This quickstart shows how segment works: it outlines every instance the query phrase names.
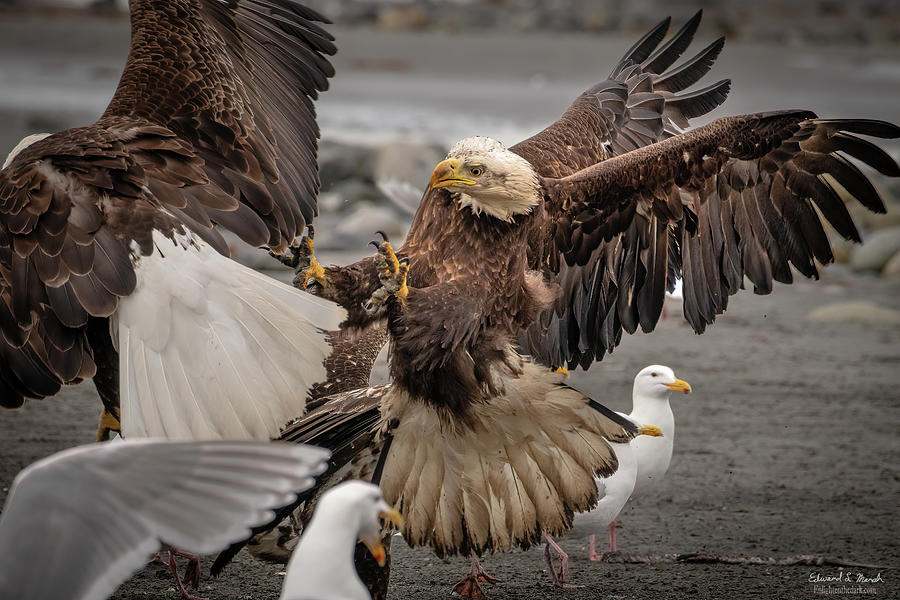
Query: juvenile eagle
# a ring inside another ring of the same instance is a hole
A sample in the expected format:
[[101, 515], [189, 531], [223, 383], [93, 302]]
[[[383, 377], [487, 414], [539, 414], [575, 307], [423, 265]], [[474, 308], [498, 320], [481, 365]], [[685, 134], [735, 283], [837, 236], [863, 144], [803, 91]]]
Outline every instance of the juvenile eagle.
[[302, 413], [308, 388], [325, 378], [324, 360], [331, 350], [323, 330], [335, 330], [345, 315], [334, 305], [269, 279], [225, 258], [229, 251], [217, 228], [228, 228], [249, 244], [284, 250], [316, 215], [318, 130], [312, 103], [334, 72], [326, 56], [336, 52], [330, 35], [316, 24], [325, 19], [292, 0], [175, 0], [168, 2], [131, 0], [132, 41], [126, 67], [110, 105], [95, 124], [28, 140], [16, 149], [0, 173], [0, 406], [18, 407], [27, 399], [54, 395], [62, 385], [93, 378], [105, 407], [114, 413], [121, 402], [123, 435], [177, 438], [272, 438], [288, 420]]

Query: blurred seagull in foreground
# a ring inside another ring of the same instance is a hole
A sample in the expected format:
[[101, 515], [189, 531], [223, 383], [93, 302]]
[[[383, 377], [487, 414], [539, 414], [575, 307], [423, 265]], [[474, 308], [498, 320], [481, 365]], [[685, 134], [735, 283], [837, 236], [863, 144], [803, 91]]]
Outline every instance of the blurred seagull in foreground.
[[385, 566], [387, 555], [381, 540], [381, 518], [402, 527], [403, 520], [401, 514], [386, 503], [378, 486], [367, 482], [355, 480], [339, 484], [324, 493], [307, 527], [290, 560], [280, 600], [371, 600], [371, 596], [354, 568], [354, 549], [358, 539], [366, 545], [380, 566]]
[[86, 445], [66, 450], [39, 461], [24, 469], [13, 482], [0, 521], [0, 598], [55, 600], [106, 599], [165, 543], [200, 554], [215, 552], [248, 535], [251, 527], [270, 521], [272, 509], [292, 502], [298, 492], [308, 489], [325, 469], [330, 453], [320, 448], [291, 444], [244, 442], [173, 442], [143, 440]]
[[[640, 371], [635, 378], [633, 389], [633, 408], [629, 418], [638, 423], [653, 423], [662, 433], [658, 436], [637, 436], [628, 445], [633, 458], [625, 458], [636, 462], [636, 476], [632, 480], [633, 491], [627, 492], [631, 497], [644, 492], [658, 484], [668, 469], [672, 456], [675, 431], [674, 417], [669, 401], [672, 391], [679, 391], [686, 394], [691, 393], [691, 386], [685, 381], [678, 379], [670, 367], [659, 365], [651, 365]], [[615, 529], [615, 518], [624, 506], [625, 501], [611, 517], [609, 524], [609, 536], [610, 552], [616, 552]], [[597, 555], [595, 548], [595, 536], [590, 536], [590, 560], [603, 560], [604, 555]], [[622, 470], [622, 456], [617, 449], [617, 455], [620, 461], [620, 470], [609, 479], [617, 477]]]

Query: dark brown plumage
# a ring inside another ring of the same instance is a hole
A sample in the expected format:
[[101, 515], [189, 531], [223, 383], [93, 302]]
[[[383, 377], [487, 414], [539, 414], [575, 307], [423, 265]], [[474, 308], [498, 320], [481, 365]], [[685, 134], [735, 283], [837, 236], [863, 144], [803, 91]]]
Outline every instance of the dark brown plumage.
[[95, 124], [54, 134], [23, 149], [0, 174], [0, 404], [7, 407], [56, 393], [61, 385], [96, 376], [105, 404], [110, 404], [110, 382], [117, 380], [117, 354], [96, 348], [98, 338], [88, 334], [88, 323], [100, 319], [95, 327], [108, 330], [107, 320], [137, 285], [132, 262], [154, 251], [153, 230], [169, 237], [189, 231], [225, 255], [228, 247], [214, 226], [228, 228], [250, 244], [284, 249], [316, 214], [317, 173], [316, 144], [318, 133], [312, 102], [334, 71], [325, 56], [335, 53], [332, 37], [315, 23], [325, 19], [291, 0], [244, 0], [228, 3], [211, 0], [131, 1], [132, 40], [128, 62], [110, 106]]

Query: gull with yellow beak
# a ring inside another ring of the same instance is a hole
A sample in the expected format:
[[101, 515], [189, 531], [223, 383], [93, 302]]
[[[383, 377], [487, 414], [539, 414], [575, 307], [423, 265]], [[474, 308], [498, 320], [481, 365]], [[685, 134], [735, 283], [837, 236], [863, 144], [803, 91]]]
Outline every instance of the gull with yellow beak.
[[371, 600], [371, 596], [354, 568], [354, 549], [358, 538], [366, 546], [380, 566], [384, 566], [388, 557], [381, 541], [381, 519], [402, 527], [403, 517], [386, 503], [377, 485], [357, 480], [351, 480], [335, 486], [323, 494], [314, 514], [308, 525], [289, 562], [280, 600]]
[[[633, 408], [629, 418], [638, 423], [653, 423], [661, 432], [661, 436], [637, 436], [629, 444], [633, 460], [636, 464], [636, 475], [630, 497], [656, 487], [665, 475], [671, 461], [675, 434], [674, 416], [669, 401], [671, 393], [677, 391], [687, 394], [692, 391], [689, 383], [677, 378], [670, 367], [659, 365], [651, 365], [640, 371], [635, 378], [633, 388]], [[615, 527], [615, 518], [622, 506], [609, 523], [609, 536], [610, 552], [616, 552]], [[595, 550], [595, 536], [590, 537], [590, 560], [603, 560], [603, 555], [598, 555]], [[622, 454], [617, 451], [620, 462], [620, 469], [616, 476], [622, 469]]]

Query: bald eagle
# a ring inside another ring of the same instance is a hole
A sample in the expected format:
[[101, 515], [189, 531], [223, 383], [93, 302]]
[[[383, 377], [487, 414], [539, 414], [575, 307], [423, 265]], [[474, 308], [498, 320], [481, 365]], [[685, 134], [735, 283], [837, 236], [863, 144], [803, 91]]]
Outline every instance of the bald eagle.
[[0, 405], [17, 408], [27, 399], [54, 395], [62, 385], [93, 378], [106, 408], [115, 413], [121, 402], [123, 435], [180, 438], [272, 438], [286, 421], [302, 413], [308, 389], [326, 376], [323, 362], [331, 350], [323, 330], [337, 329], [345, 314], [336, 306], [260, 275], [225, 258], [229, 252], [218, 228], [228, 229], [248, 243], [283, 251], [316, 215], [318, 130], [312, 103], [334, 72], [326, 56], [335, 53], [333, 38], [317, 24], [325, 19], [292, 0], [175, 0], [168, 2], [131, 0], [132, 41], [128, 61], [111, 104], [95, 124], [26, 140], [6, 161], [0, 179]]
[[[496, 140], [478, 137], [461, 140], [435, 168], [404, 245], [395, 250], [384, 242], [378, 254], [346, 267], [328, 267], [315, 273], [319, 295], [340, 302], [349, 312], [348, 326], [366, 326], [383, 319], [390, 333], [391, 384], [330, 396], [283, 432], [284, 439], [324, 445], [335, 452], [324, 487], [349, 476], [379, 481], [387, 500], [399, 507], [405, 519], [403, 534], [410, 545], [429, 545], [439, 554], [504, 549], [536, 543], [543, 528], [553, 535], [571, 526], [573, 514], [596, 503], [592, 474], [614, 471], [616, 461], [605, 441], [627, 440], [635, 432], [592, 399], [571, 389], [545, 365], [588, 365], [615, 347], [624, 331], [652, 330], [660, 316], [665, 293], [682, 277], [686, 318], [699, 333], [726, 309], [728, 298], [750, 280], [758, 293], [770, 293], [773, 281], [791, 282], [794, 269], [806, 277], [818, 277], [818, 265], [833, 261], [824, 220], [846, 239], [858, 241], [860, 237], [839, 193], [846, 193], [874, 213], [885, 209], [870, 181], [850, 159], [858, 160], [891, 177], [900, 175], [898, 165], [878, 146], [858, 136], [897, 138], [900, 128], [882, 121], [820, 118], [810, 111], [791, 110], [722, 118], [691, 130], [688, 121], [722, 103], [730, 86], [727, 79], [692, 92], [723, 46], [719, 39], [683, 64], [670, 68], [689, 44], [700, 18], [699, 13], [663, 45], [668, 19], [631, 47], [607, 80], [588, 89], [548, 128], [509, 149]], [[306, 285], [313, 256], [300, 259], [298, 281]], [[379, 310], [364, 310], [373, 301], [385, 300]]]

